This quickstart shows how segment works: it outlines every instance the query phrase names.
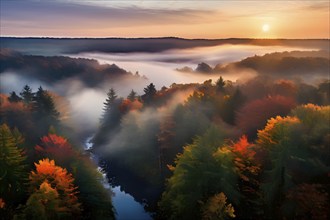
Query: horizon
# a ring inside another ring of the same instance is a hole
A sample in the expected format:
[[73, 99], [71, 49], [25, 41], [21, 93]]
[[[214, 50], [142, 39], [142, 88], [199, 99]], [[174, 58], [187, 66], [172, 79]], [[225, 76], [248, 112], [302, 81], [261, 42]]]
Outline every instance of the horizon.
[[1, 37], [75, 38], [161, 38], [167, 36], [175, 36], [175, 38], [192, 39], [226, 39], [230, 38], [241, 39], [330, 39], [330, 3], [326, 1], [278, 1], [274, 2], [226, 1], [165, 1], [161, 2], [155, 1], [127, 1], [123, 2], [113, 1], [81, 1], [75, 0], [35, 1], [31, 0], [23, 1], [14, 1], [0, 0]]
[[133, 39], [131, 40], [138, 39], [169, 39], [190, 40], [208, 40], [212, 41], [221, 40], [330, 40], [330, 36], [329, 38], [251, 38], [245, 37], [240, 38], [236, 37], [220, 38], [188, 38], [172, 36], [154, 36], [150, 37], [146, 36], [142, 37], [116, 37], [112, 36], [96, 37], [86, 37], [82, 36], [72, 37], [63, 37], [43, 36], [0, 36], [0, 38], [5, 38], [26, 39], [76, 39], [100, 39], [98, 40], [105, 39], [124, 39], [128, 40]]

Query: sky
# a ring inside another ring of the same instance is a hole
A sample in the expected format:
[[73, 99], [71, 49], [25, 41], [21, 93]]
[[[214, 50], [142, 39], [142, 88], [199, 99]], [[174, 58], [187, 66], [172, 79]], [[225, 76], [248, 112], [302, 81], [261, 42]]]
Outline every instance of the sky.
[[0, 30], [1, 36], [58, 37], [125, 37], [129, 38], [142, 37], [170, 37], [214, 39], [227, 38], [321, 38], [330, 39], [330, 1], [300, 1], [296, 0], [286, 1], [280, 1], [270, 0], [266, 1], [209, 0], [169, 0], [155, 1], [151, 0], [137, 1], [114, 1], [96, 0], [92, 1], [80, 0], [28, 0], [22, 1], [14, 0], [0, 0]]

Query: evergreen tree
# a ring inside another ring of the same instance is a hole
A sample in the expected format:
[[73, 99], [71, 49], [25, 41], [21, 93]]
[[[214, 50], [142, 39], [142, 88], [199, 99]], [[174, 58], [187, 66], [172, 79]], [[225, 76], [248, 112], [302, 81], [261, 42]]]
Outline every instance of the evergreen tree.
[[22, 98], [17, 95], [15, 91], [13, 91], [12, 93], [11, 91], [9, 98], [8, 96], [8, 101], [13, 103], [22, 101]]
[[110, 88], [108, 94], [107, 92], [107, 97], [104, 103], [103, 112], [103, 116], [102, 118], [104, 119], [110, 111], [112, 108], [114, 104], [116, 99], [117, 99], [117, 95], [114, 89], [112, 88]]
[[8, 209], [13, 208], [21, 202], [22, 197], [24, 197], [25, 189], [24, 185], [27, 180], [26, 164], [25, 163], [26, 158], [23, 154], [23, 150], [18, 147], [23, 141], [21, 134], [16, 130], [14, 134], [5, 123], [0, 126], [0, 196]]
[[153, 99], [157, 92], [157, 91], [154, 84], [152, 83], [151, 83], [145, 88], [144, 89], [144, 93], [145, 93], [142, 97], [142, 98], [145, 103], [150, 103]]
[[59, 124], [59, 113], [56, 109], [55, 104], [52, 97], [49, 94], [49, 93], [40, 86], [33, 99], [33, 105], [32, 107], [36, 122], [38, 126], [42, 132], [40, 136], [44, 135], [49, 129], [52, 126], [57, 127]]
[[31, 88], [27, 85], [26, 84], [20, 94], [22, 96], [23, 100], [23, 102], [27, 105], [31, 103], [33, 99], [34, 95]]
[[224, 92], [225, 81], [223, 79], [221, 75], [220, 77], [216, 82], [217, 91], [222, 92]]
[[134, 101], [137, 97], [136, 98], [137, 93], [132, 89], [130, 93], [127, 97], [130, 101]]

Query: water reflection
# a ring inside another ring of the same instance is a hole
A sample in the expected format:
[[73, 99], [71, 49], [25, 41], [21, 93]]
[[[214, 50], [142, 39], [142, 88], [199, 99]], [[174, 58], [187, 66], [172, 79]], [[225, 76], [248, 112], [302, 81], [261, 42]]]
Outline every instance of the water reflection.
[[[98, 167], [98, 171], [102, 174], [103, 178], [102, 180], [102, 184], [104, 188], [108, 189], [112, 196], [112, 202], [115, 209], [116, 215], [116, 220], [148, 220], [152, 219], [151, 215], [144, 209], [145, 204], [141, 202], [136, 201], [134, 197], [128, 193], [125, 192], [120, 185], [113, 186], [109, 183], [108, 179], [112, 179], [112, 177], [106, 175], [101, 167]], [[91, 142], [92, 136], [86, 139], [84, 143], [84, 149], [88, 151], [92, 160], [97, 164], [99, 164], [99, 158], [88, 150], [92, 150], [92, 144]]]
[[147, 220], [152, 219], [150, 215], [145, 211], [142, 205], [136, 201], [135, 200], [132, 196], [124, 191], [121, 191], [121, 190], [119, 186], [112, 188], [112, 190], [114, 194], [112, 198], [113, 204], [115, 208], [116, 212], [116, 219], [121, 220]]

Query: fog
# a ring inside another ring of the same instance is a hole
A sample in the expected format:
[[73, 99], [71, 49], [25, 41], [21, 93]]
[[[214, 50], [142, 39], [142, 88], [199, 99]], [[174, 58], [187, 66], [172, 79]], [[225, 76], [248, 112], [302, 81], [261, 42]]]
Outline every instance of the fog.
[[[147, 80], [140, 78], [134, 79], [131, 75], [123, 76], [119, 79], [113, 78], [104, 78], [101, 82], [97, 81], [97, 86], [88, 86], [89, 81], [80, 76], [86, 74], [77, 74], [63, 80], [51, 81], [46, 82], [41, 79], [32, 78], [33, 74], [28, 77], [25, 71], [32, 71], [30, 70], [7, 70], [0, 74], [1, 92], [8, 93], [12, 91], [19, 93], [27, 83], [35, 92], [40, 85], [45, 89], [55, 92], [69, 100], [71, 108], [71, 125], [79, 132], [93, 131], [98, 127], [103, 105], [107, 92], [110, 88], [114, 88], [119, 97], [126, 97], [133, 88], [139, 95], [143, 95], [143, 90], [149, 83], [153, 82], [158, 90], [163, 86], [169, 86], [174, 83], [193, 83], [197, 82], [201, 83], [211, 78], [214, 83], [219, 77], [220, 73], [203, 73], [193, 72], [189, 73], [175, 70], [186, 66], [195, 69], [198, 64], [202, 62], [209, 64], [212, 68], [218, 64], [225, 64], [239, 61], [247, 57], [257, 55], [262, 55], [269, 53], [298, 50], [305, 51], [311, 51], [315, 49], [311, 48], [305, 48], [278, 46], [231, 45], [225, 45], [206, 47], [201, 47], [186, 49], [174, 49], [156, 53], [143, 52], [137, 53], [104, 53], [94, 52], [64, 55], [74, 58], [82, 58], [95, 59], [101, 64], [115, 64], [126, 71], [134, 73], [137, 72], [142, 76], [146, 76]], [[249, 79], [257, 75], [256, 71], [249, 69], [240, 69], [238, 72], [235, 68], [233, 71], [222, 75], [225, 80], [240, 81]], [[146, 113], [159, 118], [159, 112], [156, 114]], [[89, 64], [90, 61], [83, 60], [76, 62], [81, 62]], [[98, 72], [93, 72], [89, 74], [95, 74], [95, 80], [98, 76]], [[48, 60], [50, 64], [56, 61]], [[94, 71], [98, 70], [93, 65]], [[48, 71], [55, 71], [51, 69]]]
[[[144, 75], [159, 89], [163, 86], [169, 86], [173, 83], [184, 83], [203, 82], [208, 79], [212, 79], [215, 80], [219, 78], [219, 74], [193, 73], [188, 73], [180, 72], [176, 70], [186, 66], [195, 69], [198, 63], [204, 62], [213, 67], [218, 64], [225, 64], [231, 62], [238, 61], [249, 56], [260, 55], [268, 53], [298, 50], [311, 51], [316, 49], [297, 48], [299, 47], [269, 46], [237, 45], [231, 45], [224, 45], [208, 47], [201, 47], [185, 49], [177, 49], [169, 50], [159, 53], [98, 53], [100, 52], [74, 54], [68, 55], [71, 57], [76, 57], [94, 59], [98, 60], [102, 64], [110, 64], [114, 63], [127, 71], [134, 72], [138, 71], [140, 75]], [[250, 78], [255, 76], [255, 72], [245, 71], [244, 72], [228, 74], [223, 77], [227, 80], [235, 81], [240, 78]]]
[[[172, 114], [176, 107], [183, 102], [193, 93], [192, 89], [180, 92], [176, 92], [165, 104], [160, 107], [150, 107], [146, 108], [141, 111], [131, 111], [127, 114], [123, 116], [122, 121], [121, 127], [113, 136], [108, 136], [105, 146], [101, 147], [104, 151], [103, 153], [110, 153], [126, 151], [130, 149], [141, 147], [144, 143], [146, 146], [155, 139], [155, 136], [153, 135], [158, 128], [160, 123], [167, 119], [166, 117]], [[131, 144], [131, 140], [135, 140], [136, 144]]]

